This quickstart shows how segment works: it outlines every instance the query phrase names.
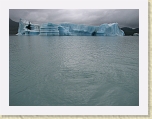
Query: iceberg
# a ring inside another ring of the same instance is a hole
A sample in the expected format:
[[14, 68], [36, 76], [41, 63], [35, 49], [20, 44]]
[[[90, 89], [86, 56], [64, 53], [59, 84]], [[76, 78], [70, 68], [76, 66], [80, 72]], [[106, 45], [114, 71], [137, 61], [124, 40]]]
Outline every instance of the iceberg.
[[19, 24], [18, 32], [17, 35], [34, 35], [57, 36], [125, 36], [124, 31], [119, 28], [118, 23], [114, 23], [106, 24], [106, 23], [99, 26], [91, 26], [79, 24], [65, 23], [58, 24], [48, 23], [44, 23], [40, 25], [38, 24], [33, 24], [30, 22], [29, 21], [20, 19]]

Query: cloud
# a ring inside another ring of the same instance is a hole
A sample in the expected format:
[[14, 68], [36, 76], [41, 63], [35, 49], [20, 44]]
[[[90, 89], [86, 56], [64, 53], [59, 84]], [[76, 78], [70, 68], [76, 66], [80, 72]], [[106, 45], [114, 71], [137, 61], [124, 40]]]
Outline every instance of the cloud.
[[137, 9], [10, 9], [9, 12], [9, 17], [13, 20], [18, 22], [20, 18], [28, 20], [34, 23], [40, 23], [38, 24], [49, 22], [56, 23], [58, 24], [63, 22], [67, 22], [79, 24], [96, 25], [100, 25], [104, 23], [114, 23], [112, 22], [118, 23], [120, 27], [125, 27], [123, 26], [132, 27], [139, 27], [139, 10]]

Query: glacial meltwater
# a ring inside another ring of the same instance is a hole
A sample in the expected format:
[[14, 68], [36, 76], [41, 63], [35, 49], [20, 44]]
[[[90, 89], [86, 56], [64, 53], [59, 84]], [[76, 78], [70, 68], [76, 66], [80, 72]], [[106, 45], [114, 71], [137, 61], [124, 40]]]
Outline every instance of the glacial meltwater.
[[138, 106], [139, 104], [139, 36], [123, 36], [115, 37], [93, 36], [9, 36], [9, 105], [12, 106]]

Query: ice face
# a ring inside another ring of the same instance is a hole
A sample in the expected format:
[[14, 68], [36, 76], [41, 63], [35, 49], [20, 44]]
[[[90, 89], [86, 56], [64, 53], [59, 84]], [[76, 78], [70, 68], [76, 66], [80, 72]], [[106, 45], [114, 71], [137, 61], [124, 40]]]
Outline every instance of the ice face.
[[26, 21], [25, 21], [21, 19], [20, 18], [18, 31], [17, 35], [23, 35], [25, 32], [25, 27]]
[[[103, 24], [99, 26], [92, 26], [82, 25], [67, 23], [63, 23], [61, 24], [60, 25], [60, 26], [67, 29], [68, 28], [69, 28], [68, 32], [70, 33], [71, 35], [84, 36], [123, 36], [124, 34], [124, 32], [118, 27], [118, 23], [104, 24]], [[66, 35], [65, 31], [66, 33], [67, 31], [63, 30], [62, 31], [62, 36], [65, 33]], [[59, 31], [60, 33], [60, 28]]]
[[44, 23], [46, 24], [42, 24], [40, 28], [40, 35], [51, 35], [52, 37], [52, 35], [56, 36], [60, 36], [59, 35], [58, 25], [50, 23]]
[[67, 23], [63, 23], [61, 24], [60, 25], [60, 26], [65, 28], [68, 29], [69, 29], [69, 33], [72, 35], [81, 36], [91, 36], [94, 31], [95, 31], [96, 27], [94, 26], [90, 26], [82, 25]]
[[110, 24], [104, 24], [100, 25], [97, 31], [96, 35], [99, 36], [124, 36], [125, 35], [123, 31], [118, 27], [118, 23], [112, 23]]
[[118, 23], [104, 24], [103, 24], [99, 26], [91, 26], [68, 23], [62, 23], [58, 25], [57, 24], [49, 23], [45, 23], [40, 26], [41, 25], [36, 24], [32, 24], [31, 22], [24, 20], [20, 19], [18, 31], [18, 34], [16, 35], [49, 35], [53, 36], [51, 35], [59, 36], [57, 35], [64, 36], [73, 36], [71, 35], [78, 36], [123, 36], [125, 35], [123, 31], [118, 27]]
[[38, 24], [33, 24], [30, 22], [26, 20], [20, 19], [19, 24], [18, 33], [15, 35], [38, 35], [39, 34], [39, 30], [40, 28]]
[[58, 26], [60, 27], [58, 27], [59, 33], [59, 35], [62, 36], [70, 36], [71, 34], [69, 31], [69, 27]]

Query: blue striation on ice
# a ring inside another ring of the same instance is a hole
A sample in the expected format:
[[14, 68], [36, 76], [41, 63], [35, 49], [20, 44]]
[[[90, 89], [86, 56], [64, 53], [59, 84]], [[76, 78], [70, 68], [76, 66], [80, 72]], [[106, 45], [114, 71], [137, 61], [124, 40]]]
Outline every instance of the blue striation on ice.
[[41, 25], [40, 30], [40, 35], [48, 35], [55, 36], [59, 36], [59, 34], [58, 25], [50, 23], [45, 23]]
[[19, 24], [19, 26], [17, 35], [42, 35], [59, 36], [73, 36], [71, 35], [78, 36], [123, 36], [125, 35], [123, 31], [119, 28], [118, 23], [116, 23], [106, 24], [106, 23], [99, 26], [90, 26], [78, 24], [66, 23], [62, 23], [58, 25], [57, 24], [49, 23], [45, 23], [40, 25], [38, 24], [33, 24], [30, 22], [26, 20], [20, 19]]

